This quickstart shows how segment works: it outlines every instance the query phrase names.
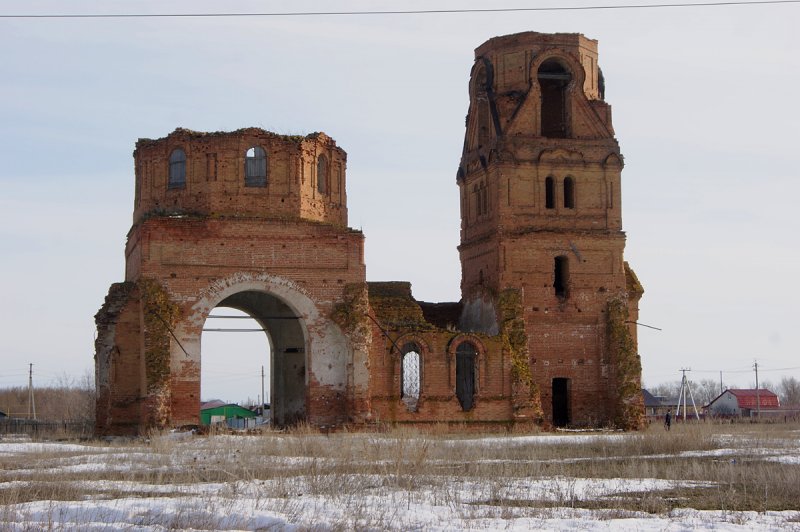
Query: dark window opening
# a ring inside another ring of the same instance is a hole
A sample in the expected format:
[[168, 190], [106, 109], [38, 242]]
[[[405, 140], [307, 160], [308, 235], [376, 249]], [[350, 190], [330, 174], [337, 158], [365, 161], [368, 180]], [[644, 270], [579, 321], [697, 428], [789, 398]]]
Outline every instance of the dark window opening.
[[250, 187], [265, 187], [267, 184], [267, 155], [263, 148], [257, 146], [247, 149], [245, 161], [245, 186]]
[[488, 190], [485, 183], [482, 183], [480, 189], [481, 193], [482, 211], [483, 215], [488, 214]]
[[319, 193], [323, 194], [327, 194], [328, 186], [327, 187], [328, 173], [328, 169], [327, 160], [325, 156], [321, 155], [318, 160], [317, 171], [317, 189]]
[[553, 425], [557, 427], [563, 427], [568, 425], [571, 421], [569, 400], [570, 384], [569, 379], [565, 378], [553, 378], [552, 383], [552, 407]]
[[567, 293], [569, 280], [569, 267], [568, 258], [565, 256], [559, 256], [555, 258], [554, 267], [554, 287], [556, 296], [564, 298], [567, 297]]
[[545, 181], [545, 209], [551, 209], [555, 208], [555, 185], [553, 177], [547, 177]]
[[461, 406], [464, 411], [470, 411], [474, 406], [476, 366], [477, 351], [474, 345], [469, 342], [463, 342], [456, 348], [456, 395]]
[[564, 194], [564, 207], [568, 209], [574, 209], [575, 205], [575, 188], [574, 179], [571, 177], [566, 177], [563, 184]]
[[556, 60], [551, 59], [544, 62], [538, 69], [538, 79], [541, 95], [541, 136], [553, 138], [565, 138], [569, 136], [567, 116], [567, 88], [571, 80], [571, 73]]
[[182, 149], [178, 148], [173, 150], [169, 159], [169, 171], [168, 188], [171, 189], [184, 188], [186, 183], [186, 154]]
[[420, 353], [419, 347], [414, 343], [406, 343], [403, 349], [401, 368], [401, 397], [406, 406], [409, 411], [416, 411], [420, 395], [420, 376], [421, 372]]
[[475, 210], [476, 216], [482, 216], [482, 206], [480, 190], [477, 184], [473, 186], [473, 193], [475, 200]]
[[491, 115], [487, 95], [487, 90], [488, 80], [485, 66], [480, 66], [476, 74], [476, 95], [477, 117], [477, 136], [478, 148], [489, 146], [491, 138]]

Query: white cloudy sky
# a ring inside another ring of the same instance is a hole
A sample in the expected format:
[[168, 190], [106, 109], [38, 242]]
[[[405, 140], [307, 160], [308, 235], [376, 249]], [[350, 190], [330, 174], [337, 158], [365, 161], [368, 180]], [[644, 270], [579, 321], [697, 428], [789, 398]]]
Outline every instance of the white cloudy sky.
[[[137, 137], [159, 138], [179, 126], [208, 132], [255, 126], [282, 133], [327, 132], [348, 152], [349, 225], [365, 230], [368, 279], [411, 281], [417, 299], [448, 302], [459, 299], [457, 167], [463, 140], [468, 78], [474, 48], [493, 36], [523, 31], [578, 32], [599, 40], [601, 64], [626, 165], [623, 175], [623, 221], [628, 237], [626, 255], [645, 287], [640, 321], [664, 330], [639, 329], [646, 384], [678, 379], [680, 367], [692, 367], [692, 379], [711, 378], [746, 387], [755, 379], [750, 367], [757, 358], [765, 380], [800, 375], [798, 314], [800, 259], [796, 199], [800, 194], [796, 167], [800, 57], [795, 36], [800, 4], [781, 5], [428, 15], [213, 18], [39, 19], [0, 18], [0, 324], [0, 386], [26, 385], [29, 362], [41, 384], [65, 376], [78, 379], [93, 367], [94, 317], [111, 283], [123, 280], [125, 232], [130, 228], [133, 196], [133, 148]], [[0, 4], [0, 14], [105, 13], [255, 12], [611, 5], [607, 0], [531, 1], [412, 0], [255, 2], [35, 1]]]

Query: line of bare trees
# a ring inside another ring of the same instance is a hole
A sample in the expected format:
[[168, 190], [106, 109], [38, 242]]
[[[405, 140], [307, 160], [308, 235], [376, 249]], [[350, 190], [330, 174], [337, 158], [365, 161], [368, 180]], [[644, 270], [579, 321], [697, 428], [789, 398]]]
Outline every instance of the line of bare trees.
[[[43, 421], [58, 421], [83, 422], [90, 423], [94, 421], [96, 396], [93, 374], [88, 374], [79, 380], [66, 376], [59, 378], [54, 385], [43, 387], [34, 387], [34, 392], [36, 419]], [[27, 386], [19, 386], [0, 389], [0, 411], [13, 418], [27, 418], [30, 412], [29, 397], [29, 390]]]
[[[759, 388], [769, 390], [778, 395], [782, 406], [800, 406], [800, 381], [794, 377], [784, 377], [777, 384], [767, 380], [759, 383]], [[721, 391], [720, 382], [713, 379], [702, 379], [697, 381], [689, 380], [689, 385], [697, 405], [706, 405], [722, 393], [726, 389], [735, 389], [741, 387], [734, 384], [726, 384]], [[681, 379], [672, 382], [660, 384], [646, 389], [655, 396], [671, 398], [678, 397], [681, 385]], [[747, 389], [755, 386], [748, 384]]]

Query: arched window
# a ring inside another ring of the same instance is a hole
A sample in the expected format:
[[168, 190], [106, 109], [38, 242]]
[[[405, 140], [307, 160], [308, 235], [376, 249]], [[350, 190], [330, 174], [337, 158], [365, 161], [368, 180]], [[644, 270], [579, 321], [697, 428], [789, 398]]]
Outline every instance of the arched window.
[[401, 397], [406, 406], [409, 411], [416, 411], [418, 402], [420, 395], [420, 375], [421, 371], [420, 356], [420, 349], [415, 343], [409, 342], [403, 346], [401, 381]]
[[327, 159], [324, 155], [320, 155], [318, 159], [317, 172], [317, 189], [319, 193], [323, 194], [327, 194], [328, 188], [327, 179], [328, 181], [328, 168]]
[[483, 215], [488, 214], [488, 191], [487, 187], [485, 183], [481, 183], [481, 193], [482, 211]]
[[543, 62], [538, 71], [538, 79], [541, 96], [541, 136], [555, 138], [565, 138], [569, 136], [567, 109], [567, 87], [571, 80], [571, 73], [560, 63], [554, 59], [550, 59]]
[[554, 266], [554, 285], [555, 295], [562, 298], [566, 298], [568, 294], [569, 274], [569, 265], [568, 258], [564, 255], [555, 257]]
[[169, 168], [168, 189], [173, 189], [184, 188], [186, 184], [186, 154], [182, 149], [177, 148], [172, 151], [169, 160]]
[[571, 177], [565, 177], [563, 184], [563, 195], [564, 207], [568, 209], [575, 209], [575, 188], [574, 179]]
[[476, 216], [482, 216], [482, 205], [479, 186], [476, 183], [473, 187], [473, 193], [475, 200], [475, 208]]
[[467, 341], [458, 345], [456, 349], [456, 395], [463, 410], [468, 411], [473, 408], [476, 388], [476, 368], [477, 350], [474, 344]]
[[554, 178], [549, 175], [545, 180], [545, 209], [551, 209], [555, 208], [555, 187]]
[[245, 187], [266, 187], [267, 183], [267, 155], [264, 149], [258, 146], [247, 149], [245, 160]]

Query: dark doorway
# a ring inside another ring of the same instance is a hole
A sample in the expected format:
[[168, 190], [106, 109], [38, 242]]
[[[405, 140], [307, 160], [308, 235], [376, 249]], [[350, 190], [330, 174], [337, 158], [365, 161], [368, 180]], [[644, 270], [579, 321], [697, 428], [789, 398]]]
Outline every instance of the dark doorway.
[[468, 411], [472, 409], [474, 405], [475, 385], [475, 366], [477, 351], [474, 345], [469, 342], [463, 342], [456, 348], [456, 395], [463, 410]]
[[552, 381], [552, 407], [553, 425], [559, 427], [567, 426], [570, 422], [569, 385], [569, 379], [565, 378], [554, 378]]

